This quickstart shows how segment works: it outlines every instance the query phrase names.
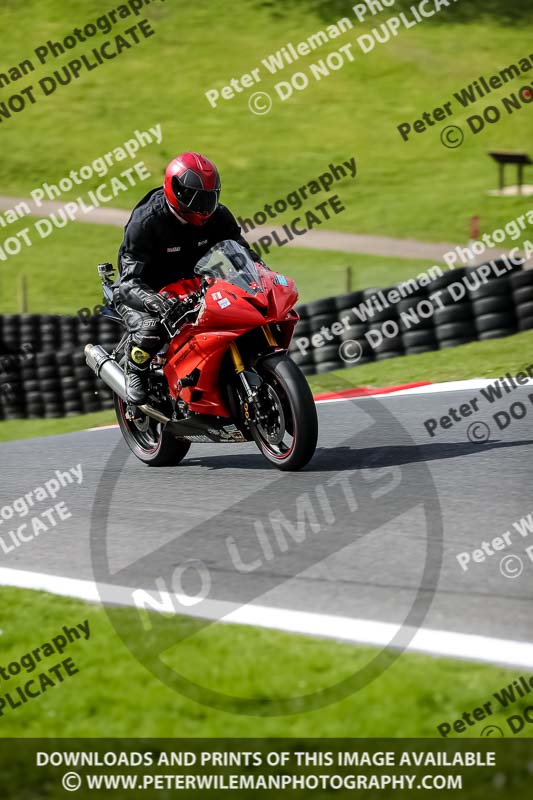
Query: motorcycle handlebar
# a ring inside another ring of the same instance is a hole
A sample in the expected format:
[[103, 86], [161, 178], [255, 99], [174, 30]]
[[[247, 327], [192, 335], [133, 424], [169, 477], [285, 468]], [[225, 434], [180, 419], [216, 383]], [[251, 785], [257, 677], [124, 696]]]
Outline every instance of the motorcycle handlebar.
[[182, 301], [178, 301], [165, 313], [161, 319], [162, 323], [168, 331], [170, 335], [175, 335], [179, 328], [180, 323], [190, 314], [199, 310], [199, 304], [205, 292], [197, 292], [189, 294], [186, 299]]

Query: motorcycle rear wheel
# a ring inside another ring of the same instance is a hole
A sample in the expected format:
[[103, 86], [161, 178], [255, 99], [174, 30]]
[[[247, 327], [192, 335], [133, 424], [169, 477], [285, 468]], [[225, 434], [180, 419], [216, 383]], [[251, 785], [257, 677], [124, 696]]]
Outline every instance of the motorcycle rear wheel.
[[278, 469], [284, 471], [298, 471], [307, 465], [315, 453], [318, 436], [318, 422], [315, 402], [309, 386], [303, 374], [290, 358], [284, 354], [271, 356], [263, 360], [256, 369], [264, 382], [259, 390], [259, 411], [261, 419], [251, 423], [250, 428], [254, 441], [265, 458]]
[[192, 443], [178, 439], [169, 432], [164, 430], [161, 424], [154, 419], [144, 416], [134, 420], [127, 420], [126, 415], [126, 403], [115, 393], [114, 398], [114, 405], [118, 423], [125, 441], [129, 448], [138, 459], [149, 466], [167, 466], [179, 464], [187, 454]]

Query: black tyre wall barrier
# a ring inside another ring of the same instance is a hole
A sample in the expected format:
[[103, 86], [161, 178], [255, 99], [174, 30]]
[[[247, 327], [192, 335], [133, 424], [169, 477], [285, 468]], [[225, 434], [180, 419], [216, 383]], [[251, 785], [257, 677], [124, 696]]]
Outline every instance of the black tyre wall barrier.
[[[482, 281], [479, 277], [480, 267], [452, 269], [423, 287], [411, 281], [382, 289], [370, 289], [322, 299], [298, 306], [300, 317], [289, 352], [306, 376], [396, 357], [445, 349], [476, 340], [494, 339], [533, 329], [533, 270], [511, 269], [503, 262], [494, 262], [491, 274]], [[98, 343], [111, 351], [122, 335], [122, 328], [103, 315], [85, 318], [51, 315], [0, 315], [0, 419], [63, 417], [112, 408], [112, 393], [85, 364], [83, 349], [88, 342]]]

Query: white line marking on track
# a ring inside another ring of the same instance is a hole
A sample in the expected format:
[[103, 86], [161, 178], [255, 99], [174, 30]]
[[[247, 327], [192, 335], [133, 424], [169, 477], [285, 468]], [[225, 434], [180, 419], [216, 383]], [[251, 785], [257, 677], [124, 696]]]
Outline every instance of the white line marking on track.
[[88, 432], [99, 431], [104, 430], [115, 429], [119, 427], [120, 426], [116, 423], [109, 423], [111, 424], [101, 426], [93, 427], [85, 430]]
[[[203, 601], [201, 611], [190, 606], [191, 598], [157, 592], [157, 603], [167, 611], [207, 619], [218, 620], [228, 623], [260, 627], [363, 645], [386, 646], [401, 629], [397, 624], [248, 604], [235, 609], [234, 604], [223, 601]], [[405, 628], [401, 639], [410, 640], [406, 650], [426, 654], [529, 669], [533, 669], [533, 644], [523, 642], [455, 632], [422, 628], [414, 632]], [[0, 568], [0, 585], [44, 591], [58, 595], [111, 605], [135, 606], [133, 595], [138, 589], [102, 584], [98, 588], [95, 582], [8, 568]]]
[[[422, 395], [471, 390], [479, 390], [493, 384], [496, 379], [470, 379], [472, 380], [454, 381], [432, 384], [393, 391], [381, 392], [370, 395], [363, 395], [351, 398], [340, 397], [317, 400], [317, 404], [324, 403], [334, 403], [349, 400], [363, 400], [375, 398], [392, 398], [409, 395]], [[521, 385], [523, 387], [533, 386], [533, 380], [529, 380]]]
[[[392, 398], [401, 396], [412, 395], [437, 394], [439, 393], [482, 389], [493, 383], [496, 379], [475, 378], [475, 379], [437, 383], [393, 391], [386, 391], [370, 395], [362, 395], [354, 397], [335, 397], [316, 400], [316, 405], [351, 401], [352, 400], [363, 400], [371, 398]], [[85, 429], [90, 432], [116, 428], [118, 428], [117, 424], [106, 425]], [[529, 380], [521, 385], [522, 387], [533, 386], [533, 380]]]
[[[430, 384], [389, 393], [389, 396], [394, 397], [401, 395], [420, 394], [429, 394], [469, 390], [479, 390], [493, 384], [498, 378], [486, 379], [479, 378], [460, 381], [454, 381]], [[529, 379], [520, 386], [533, 386], [533, 380]], [[375, 395], [381, 397], [382, 395]]]

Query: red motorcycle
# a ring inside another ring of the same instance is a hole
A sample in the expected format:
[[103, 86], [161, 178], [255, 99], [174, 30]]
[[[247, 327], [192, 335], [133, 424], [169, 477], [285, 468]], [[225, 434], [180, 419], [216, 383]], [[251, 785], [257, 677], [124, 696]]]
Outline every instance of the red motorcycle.
[[[186, 312], [180, 302], [161, 319], [170, 336], [170, 344], [150, 362], [149, 402], [136, 408], [127, 403], [123, 368], [126, 333], [111, 355], [99, 345], [87, 345], [85, 349], [87, 364], [113, 390], [117, 419], [126, 442], [137, 458], [149, 465], [177, 464], [184, 458], [193, 442], [225, 443], [254, 441], [266, 459], [280, 470], [299, 470], [309, 462], [316, 449], [318, 430], [316, 407], [306, 378], [286, 353], [299, 315], [294, 309], [298, 296], [294, 281], [257, 264], [246, 249], [235, 241], [227, 240], [214, 247], [196, 264], [194, 281], [181, 281], [163, 288], [160, 292], [172, 297], [183, 294], [184, 287], [196, 289], [188, 295]], [[113, 315], [112, 287], [110, 264], [99, 267], [109, 314]]]

